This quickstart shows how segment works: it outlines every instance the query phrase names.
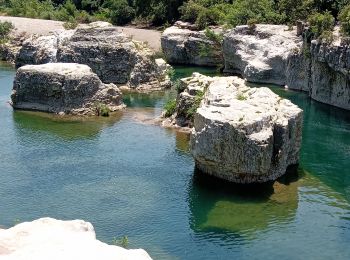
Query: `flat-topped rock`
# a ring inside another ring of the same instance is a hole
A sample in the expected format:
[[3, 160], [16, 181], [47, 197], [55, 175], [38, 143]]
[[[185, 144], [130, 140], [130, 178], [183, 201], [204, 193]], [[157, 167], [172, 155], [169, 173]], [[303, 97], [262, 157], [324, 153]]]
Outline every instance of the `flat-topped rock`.
[[19, 224], [9, 229], [4, 230], [0, 230], [0, 258], [4, 260], [25, 260], [29, 259], [42, 260], [82, 259], [86, 260], [90, 259], [93, 260], [97, 259], [110, 260], [120, 259], [129, 260], [152, 260], [148, 253], [141, 249], [128, 250], [120, 247], [106, 244], [96, 239], [96, 235], [93, 227], [91, 223], [80, 220], [68, 221], [62, 221], [49, 218], [43, 218], [31, 222], [27, 222]]
[[71, 63], [49, 63], [41, 65], [27, 65], [22, 67], [17, 70], [11, 97], [13, 107], [17, 109], [35, 110], [54, 113], [78, 115], [95, 115], [99, 113], [99, 107], [104, 106], [110, 111], [115, 111], [124, 107], [120, 90], [113, 84], [103, 84], [96, 74], [86, 65]]
[[237, 77], [215, 77], [207, 81], [206, 91], [201, 104], [194, 117], [194, 128], [191, 135], [191, 150], [196, 163], [196, 167], [203, 172], [235, 183], [246, 183], [265, 182], [276, 179], [284, 174], [288, 166], [297, 164], [299, 160], [299, 151], [301, 146], [302, 130], [302, 110], [287, 100], [280, 97], [267, 88], [251, 88], [246, 85], [245, 81]]
[[74, 30], [60, 30], [46, 36], [33, 36], [26, 41], [21, 49], [16, 61], [16, 68], [28, 64], [42, 64], [50, 62], [78, 63], [88, 65], [98, 76], [102, 82], [118, 84], [134, 89], [146, 90], [161, 89], [171, 86], [167, 72], [159, 69], [158, 65], [155, 61], [155, 53], [148, 48], [146, 44], [135, 41], [121, 32], [117, 27], [105, 22], [96, 22], [86, 25], [80, 25]]
[[[225, 62], [225, 72], [230, 73], [238, 73], [251, 82], [262, 83], [269, 83], [281, 85], [287, 85], [289, 80], [287, 74], [287, 69], [289, 56], [295, 52], [299, 52], [302, 44], [302, 38], [297, 36], [296, 30], [289, 30], [288, 26], [278, 25], [259, 24], [254, 28], [250, 28], [246, 25], [242, 26], [238, 26], [224, 36], [223, 51]], [[294, 77], [303, 77], [295, 72]], [[297, 79], [290, 79], [293, 81], [297, 81]]]

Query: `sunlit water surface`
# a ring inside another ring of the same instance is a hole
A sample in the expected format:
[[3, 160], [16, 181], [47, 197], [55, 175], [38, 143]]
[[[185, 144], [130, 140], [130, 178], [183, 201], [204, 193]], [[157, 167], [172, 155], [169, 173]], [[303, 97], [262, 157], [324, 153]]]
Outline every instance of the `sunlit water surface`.
[[[82, 219], [92, 222], [100, 239], [111, 244], [113, 239], [127, 235], [130, 248], [144, 248], [155, 259], [350, 259], [350, 113], [345, 111], [311, 101], [305, 94], [272, 87], [274, 91], [298, 105], [304, 110], [303, 144], [298, 177], [292, 174], [271, 185], [251, 188], [228, 186], [209, 180], [194, 172], [194, 163], [188, 151], [188, 136], [153, 125], [149, 119], [159, 115], [165, 102], [174, 93], [130, 94], [124, 96], [128, 109], [109, 118], [81, 119], [60, 118], [42, 113], [18, 111], [14, 112], [7, 102], [9, 98], [15, 71], [1, 64], [0, 74], [0, 225], [7, 228], [19, 221], [27, 221], [46, 216], [62, 219]], [[198, 70], [211, 75], [214, 70], [206, 69], [177, 67], [177, 77], [184, 77]]]

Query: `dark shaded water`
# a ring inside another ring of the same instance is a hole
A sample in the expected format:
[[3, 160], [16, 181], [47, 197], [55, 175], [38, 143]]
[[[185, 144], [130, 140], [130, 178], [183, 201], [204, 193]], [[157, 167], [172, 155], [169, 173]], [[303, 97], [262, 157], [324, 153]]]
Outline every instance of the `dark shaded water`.
[[[162, 106], [172, 93], [130, 94], [124, 97], [130, 108], [109, 118], [77, 120], [60, 119], [47, 114], [18, 111], [14, 112], [6, 102], [9, 98], [14, 73], [12, 69], [2, 66], [0, 70], [0, 226], [12, 226], [17, 220], [25, 221], [47, 216], [63, 219], [83, 219], [93, 223], [99, 239], [110, 243], [114, 237], [128, 236], [130, 248], [145, 248], [154, 259], [350, 259], [350, 116], [348, 112], [310, 101], [305, 94], [273, 88], [274, 91], [298, 104], [305, 112], [303, 144], [299, 177], [287, 176], [269, 187], [259, 188], [254, 187], [248, 191], [239, 187], [223, 185], [194, 174], [194, 163], [188, 151], [188, 137], [184, 134], [164, 129], [148, 123], [147, 119], [160, 114]], [[177, 76], [185, 76], [200, 68], [177, 68]]]

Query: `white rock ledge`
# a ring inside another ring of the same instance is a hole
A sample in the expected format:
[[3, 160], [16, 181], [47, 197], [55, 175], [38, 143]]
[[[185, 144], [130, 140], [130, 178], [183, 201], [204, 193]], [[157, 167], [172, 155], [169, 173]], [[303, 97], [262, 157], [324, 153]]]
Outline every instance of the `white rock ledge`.
[[68, 221], [62, 221], [50, 218], [44, 218], [31, 222], [27, 222], [19, 224], [7, 230], [0, 230], [0, 260], [26, 260], [30, 259], [41, 260], [75, 260], [82, 259], [87, 260], [89, 259], [94, 260], [98, 259], [109, 260], [150, 260], [151, 258], [144, 249], [129, 250], [116, 246], [105, 244], [96, 239], [96, 235], [93, 227], [91, 223], [80, 220]]
[[[244, 80], [237, 77], [221, 77], [212, 78], [208, 77], [205, 95], [200, 107], [195, 115], [194, 126], [191, 136], [191, 150], [195, 160], [197, 168], [203, 172], [236, 183], [259, 183], [277, 179], [285, 173], [288, 166], [297, 164], [299, 159], [299, 151], [301, 146], [303, 117], [302, 110], [289, 101], [278, 96], [266, 87], [256, 88], [251, 88], [246, 85]], [[199, 75], [194, 74], [193, 83]], [[203, 82], [203, 76], [199, 77]]]

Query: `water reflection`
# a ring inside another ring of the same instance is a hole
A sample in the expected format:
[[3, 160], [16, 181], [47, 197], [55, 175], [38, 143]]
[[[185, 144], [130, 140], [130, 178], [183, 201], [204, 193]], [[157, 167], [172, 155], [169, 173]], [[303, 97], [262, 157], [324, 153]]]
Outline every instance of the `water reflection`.
[[32, 135], [38, 133], [42, 134], [43, 139], [45, 134], [57, 136], [66, 140], [83, 139], [87, 139], [96, 137], [102, 129], [113, 125], [120, 120], [122, 116], [122, 112], [113, 113], [110, 117], [62, 117], [55, 115], [41, 112], [23, 111], [13, 111], [13, 121], [19, 137], [23, 138], [23, 135]]
[[201, 173], [196, 170], [190, 187], [189, 201], [191, 213], [190, 224], [192, 229], [196, 232], [208, 232], [215, 231], [224, 234], [227, 232], [248, 238], [253, 237], [255, 233], [260, 232], [266, 229], [271, 225], [275, 223], [283, 223], [291, 221], [294, 218], [298, 205], [298, 175], [294, 169], [274, 183], [270, 183], [263, 185], [241, 185], [229, 184]]

